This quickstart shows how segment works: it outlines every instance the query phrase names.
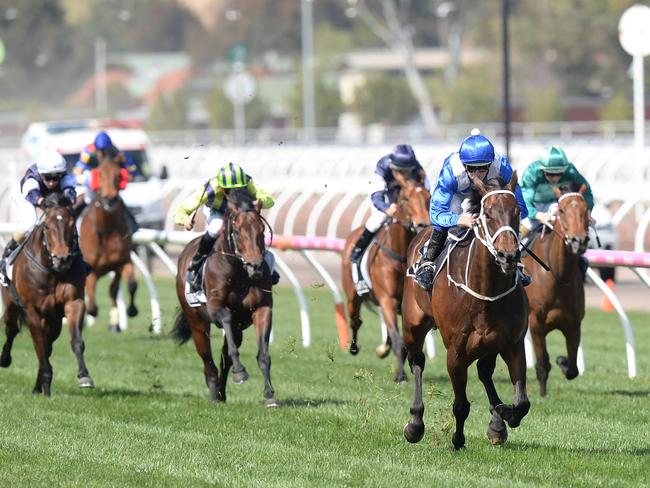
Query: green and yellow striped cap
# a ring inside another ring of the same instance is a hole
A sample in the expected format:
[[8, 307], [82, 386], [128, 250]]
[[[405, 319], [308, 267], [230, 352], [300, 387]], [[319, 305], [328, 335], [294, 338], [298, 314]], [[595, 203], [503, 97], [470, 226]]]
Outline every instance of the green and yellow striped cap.
[[247, 187], [249, 180], [249, 178], [240, 166], [233, 163], [229, 163], [220, 169], [217, 175], [217, 181], [219, 186], [225, 189]]

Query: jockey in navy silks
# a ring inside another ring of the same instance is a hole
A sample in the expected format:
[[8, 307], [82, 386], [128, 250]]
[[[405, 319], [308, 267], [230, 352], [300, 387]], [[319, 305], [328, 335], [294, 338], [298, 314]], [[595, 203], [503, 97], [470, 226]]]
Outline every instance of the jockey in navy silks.
[[[430, 205], [430, 216], [433, 228], [426, 250], [418, 265], [415, 280], [420, 287], [426, 290], [431, 290], [435, 272], [433, 263], [444, 247], [449, 229], [456, 227], [472, 228], [476, 223], [477, 215], [464, 213], [461, 204], [473, 191], [472, 184], [469, 175], [484, 181], [499, 177], [508, 182], [511, 178], [513, 171], [506, 156], [496, 153], [492, 144], [478, 129], [473, 129], [470, 136], [464, 139], [458, 152], [454, 152], [445, 159], [433, 192]], [[521, 188], [517, 185], [514, 193], [519, 206], [521, 220], [527, 218], [528, 211], [522, 195]], [[525, 286], [530, 282], [530, 278], [524, 274], [521, 279]]]
[[396, 146], [392, 152], [379, 160], [371, 179], [371, 192], [370, 197], [372, 201], [371, 214], [365, 224], [365, 228], [352, 249], [350, 256], [350, 260], [357, 268], [358, 279], [354, 285], [359, 295], [370, 292], [369, 287], [361, 275], [359, 267], [364, 252], [374, 237], [386, 220], [394, 215], [397, 210], [396, 202], [400, 189], [393, 172], [416, 173], [429, 192], [430, 190], [430, 183], [423, 168], [417, 159], [411, 145], [404, 144]]

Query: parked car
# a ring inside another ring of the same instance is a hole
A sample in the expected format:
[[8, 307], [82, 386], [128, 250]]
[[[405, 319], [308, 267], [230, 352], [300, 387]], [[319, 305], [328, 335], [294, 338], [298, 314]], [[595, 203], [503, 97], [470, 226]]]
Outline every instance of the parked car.
[[82, 149], [93, 141], [98, 131], [103, 129], [107, 132], [118, 149], [124, 153], [127, 160], [137, 165], [142, 175], [131, 181], [121, 193], [122, 198], [133, 214], [141, 227], [163, 229], [165, 219], [165, 211], [161, 195], [162, 180], [168, 177], [165, 166], [157, 166], [149, 157], [150, 142], [145, 132], [140, 128], [125, 127], [117, 121], [83, 121], [37, 122], [30, 124], [22, 139], [22, 147], [29, 159], [33, 161], [41, 150], [48, 147], [58, 150], [64, 157], [70, 169], [75, 165]]

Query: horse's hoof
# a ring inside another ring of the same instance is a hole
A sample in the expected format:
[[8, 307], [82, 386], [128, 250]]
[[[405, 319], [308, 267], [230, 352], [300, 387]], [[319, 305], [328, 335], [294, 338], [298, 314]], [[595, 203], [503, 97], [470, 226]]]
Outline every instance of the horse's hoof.
[[349, 348], [349, 352], [353, 355], [357, 355], [358, 354], [360, 350], [360, 346], [357, 345], [359, 344], [353, 343], [352, 343]]
[[407, 384], [407, 378], [405, 374], [403, 373], [397, 375], [395, 381], [398, 385], [402, 385]]
[[86, 313], [92, 317], [96, 318], [98, 314], [98, 308], [96, 307], [94, 308], [87, 308]]
[[109, 326], [109, 331], [115, 333], [120, 333], [121, 331], [119, 324], [112, 324], [110, 325]]
[[375, 351], [377, 356], [382, 359], [387, 357], [390, 354], [391, 350], [390, 346], [389, 346], [385, 344], [378, 345]]
[[540, 384], [540, 395], [541, 397], [545, 397], [547, 393], [547, 386], [545, 382], [544, 384]]
[[133, 305], [127, 308], [127, 314], [129, 317], [133, 317], [137, 316], [139, 311], [138, 310], [136, 306]]
[[424, 434], [425, 430], [425, 426], [423, 422], [417, 422], [409, 421], [405, 426], [403, 430], [404, 436], [409, 443], [418, 443], [422, 438]]
[[91, 377], [89, 376], [86, 376], [78, 378], [78, 386], [81, 388], [94, 388], [95, 386], [93, 381]]
[[465, 438], [464, 434], [453, 433], [452, 438], [452, 444], [453, 450], [459, 450], [465, 447]]
[[265, 399], [264, 404], [264, 406], [268, 408], [272, 408], [279, 407], [280, 405], [278, 401], [273, 397], [271, 398], [269, 398]]
[[7, 355], [3, 354], [0, 357], [0, 367], [5, 368], [9, 367], [11, 365], [12, 359], [10, 355], [8, 353]]
[[249, 376], [249, 375], [245, 369], [241, 370], [243, 371], [237, 372], [233, 372], [233, 382], [236, 384], [242, 384], [248, 380]]
[[502, 445], [507, 441], [508, 436], [507, 429], [504, 424], [503, 430], [497, 430], [493, 429], [491, 423], [487, 430], [487, 437], [491, 444], [495, 446]]

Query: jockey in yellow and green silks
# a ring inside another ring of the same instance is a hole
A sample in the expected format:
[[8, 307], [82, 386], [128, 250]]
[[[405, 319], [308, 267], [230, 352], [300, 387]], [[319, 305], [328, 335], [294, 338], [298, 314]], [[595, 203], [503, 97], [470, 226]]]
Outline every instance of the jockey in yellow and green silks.
[[[186, 281], [190, 284], [191, 292], [196, 292], [200, 288], [199, 277], [199, 271], [203, 263], [213, 246], [221, 229], [226, 208], [226, 195], [232, 188], [245, 188], [253, 198], [259, 201], [264, 209], [272, 207], [275, 202], [274, 197], [262, 188], [254, 183], [253, 179], [239, 166], [233, 163], [229, 163], [220, 169], [216, 176], [212, 178], [180, 203], [174, 214], [174, 223], [184, 226], [186, 230], [192, 230], [194, 223], [194, 215], [200, 206], [204, 206], [203, 210], [207, 221], [207, 229], [202, 237], [197, 250], [188, 268], [188, 273]], [[273, 284], [277, 283], [279, 276], [274, 270], [274, 259], [272, 253], [266, 252], [265, 259], [271, 272]]]

